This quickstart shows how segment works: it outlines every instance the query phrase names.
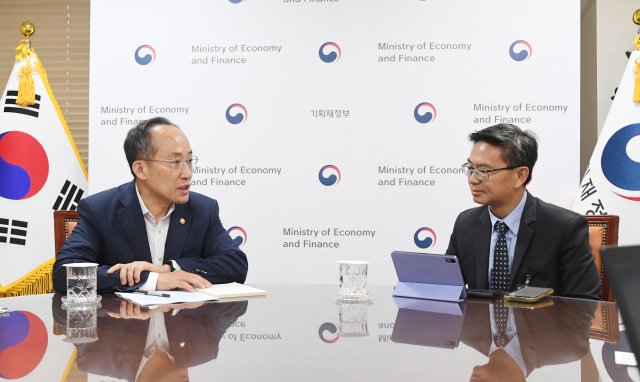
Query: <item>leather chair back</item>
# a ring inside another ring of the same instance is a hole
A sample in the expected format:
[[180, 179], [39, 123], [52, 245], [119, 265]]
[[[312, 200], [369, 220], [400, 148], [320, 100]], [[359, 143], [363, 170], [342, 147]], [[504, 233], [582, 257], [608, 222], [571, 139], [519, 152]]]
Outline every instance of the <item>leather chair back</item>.
[[615, 215], [586, 215], [589, 225], [589, 234], [590, 242], [595, 259], [596, 266], [600, 275], [602, 283], [602, 299], [606, 301], [616, 301], [609, 286], [609, 282], [604, 269], [600, 253], [600, 248], [604, 245], [612, 245], [618, 243], [618, 234], [619, 216]]
[[63, 210], [59, 210], [54, 212], [54, 225], [55, 247], [55, 256], [57, 259], [58, 253], [65, 242], [77, 224], [78, 216], [78, 211]]

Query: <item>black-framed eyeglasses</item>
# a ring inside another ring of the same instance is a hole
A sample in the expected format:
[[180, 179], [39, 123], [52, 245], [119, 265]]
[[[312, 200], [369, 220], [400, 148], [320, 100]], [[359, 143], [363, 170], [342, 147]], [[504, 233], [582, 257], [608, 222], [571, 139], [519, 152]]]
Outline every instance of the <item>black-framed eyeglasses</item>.
[[485, 168], [477, 169], [472, 167], [467, 163], [461, 165], [464, 170], [468, 178], [473, 174], [475, 174], [476, 178], [483, 181], [489, 179], [490, 173], [502, 170], [510, 170], [516, 168], [520, 166], [514, 166], [495, 169], [483, 169]]
[[181, 171], [185, 163], [187, 164], [189, 169], [192, 170], [194, 165], [195, 167], [198, 162], [198, 156], [194, 156], [186, 159], [181, 157], [175, 157], [170, 160], [154, 160], [144, 159], [145, 161], [158, 162], [165, 162], [170, 163], [174, 171]]

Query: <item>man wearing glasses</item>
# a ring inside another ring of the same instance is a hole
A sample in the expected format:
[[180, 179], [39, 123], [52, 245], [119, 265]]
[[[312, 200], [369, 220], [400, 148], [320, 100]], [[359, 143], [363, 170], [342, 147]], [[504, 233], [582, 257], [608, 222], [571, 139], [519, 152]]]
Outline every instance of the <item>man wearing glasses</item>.
[[521, 285], [553, 288], [556, 295], [599, 300], [601, 296], [601, 284], [589, 243], [588, 224], [584, 217], [571, 211], [546, 203], [527, 192], [526, 186], [530, 181], [533, 168], [537, 159], [538, 140], [532, 131], [524, 131], [512, 124], [498, 124], [470, 134], [468, 139], [474, 144], [467, 162], [464, 166], [473, 200], [482, 206], [462, 212], [457, 218], [446, 254], [458, 255], [469, 289], [491, 289], [511, 292]]
[[193, 168], [199, 159], [193, 155], [189, 141], [180, 129], [165, 118], [158, 117], [142, 122], [128, 132], [124, 145], [125, 153], [134, 181], [86, 198], [78, 204], [79, 222], [60, 251], [53, 269], [55, 291], [66, 293], [66, 272], [64, 264], [79, 262], [98, 263], [98, 293], [139, 290], [148, 291], [182, 288], [194, 292], [194, 287], [207, 288], [213, 283], [245, 282], [248, 267], [247, 258], [229, 236], [219, 220], [217, 201], [189, 191]]

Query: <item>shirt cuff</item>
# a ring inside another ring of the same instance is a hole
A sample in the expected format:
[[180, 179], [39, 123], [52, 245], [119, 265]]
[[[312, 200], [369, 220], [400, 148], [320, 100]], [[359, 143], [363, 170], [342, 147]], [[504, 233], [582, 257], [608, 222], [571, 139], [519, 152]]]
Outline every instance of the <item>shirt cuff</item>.
[[172, 263], [175, 270], [178, 271], [182, 270], [182, 269], [179, 265], [175, 260], [170, 260]]
[[155, 272], [149, 272], [149, 274], [146, 282], [141, 287], [137, 288], [142, 291], [156, 291], [157, 284], [159, 273]]

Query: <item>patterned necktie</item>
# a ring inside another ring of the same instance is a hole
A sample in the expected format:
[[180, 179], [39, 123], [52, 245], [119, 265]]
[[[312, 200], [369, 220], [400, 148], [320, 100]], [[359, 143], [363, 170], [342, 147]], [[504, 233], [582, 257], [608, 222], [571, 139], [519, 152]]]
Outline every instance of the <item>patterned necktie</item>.
[[495, 228], [498, 233], [498, 238], [494, 250], [493, 267], [491, 273], [491, 288], [495, 290], [508, 291], [509, 287], [510, 274], [509, 269], [509, 260], [505, 233], [509, 229], [504, 222], [496, 221]]
[[494, 301], [493, 307], [494, 319], [496, 325], [497, 333], [494, 333], [494, 342], [497, 346], [501, 347], [505, 347], [509, 343], [510, 339], [506, 333], [507, 329], [507, 325], [509, 314], [509, 308], [504, 306], [504, 299], [499, 299]]

